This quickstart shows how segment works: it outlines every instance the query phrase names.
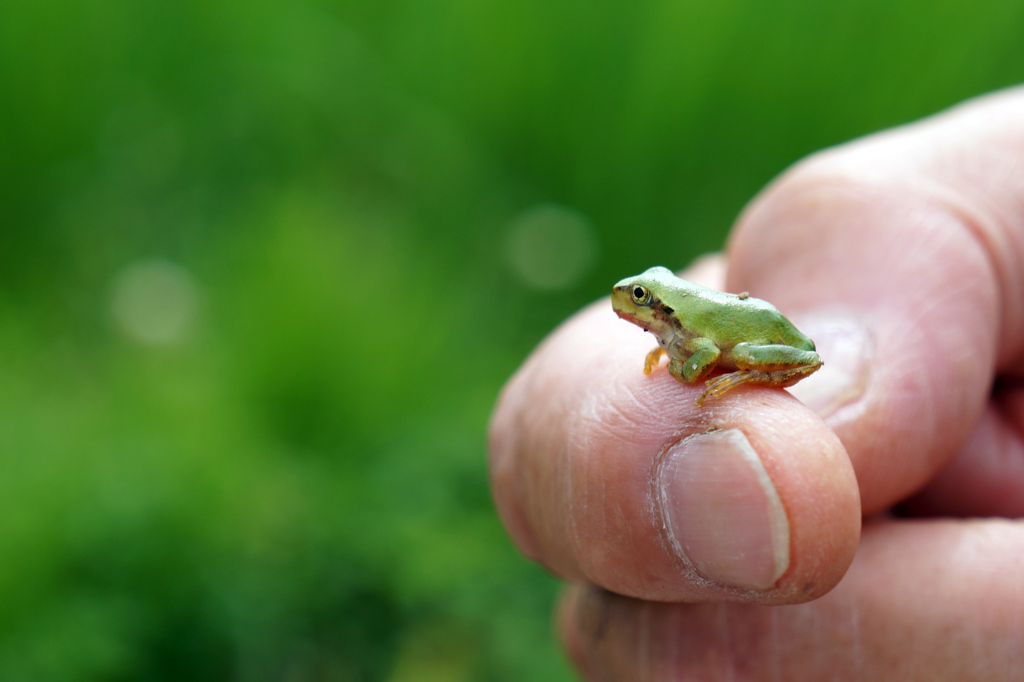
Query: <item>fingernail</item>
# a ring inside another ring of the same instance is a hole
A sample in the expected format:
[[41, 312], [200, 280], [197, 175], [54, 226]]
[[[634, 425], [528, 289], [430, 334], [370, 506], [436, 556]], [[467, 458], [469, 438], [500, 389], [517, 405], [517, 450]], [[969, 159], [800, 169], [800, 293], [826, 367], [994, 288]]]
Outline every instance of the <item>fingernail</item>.
[[690, 436], [666, 451], [657, 473], [657, 486], [662, 515], [671, 543], [678, 555], [709, 580], [722, 585], [765, 590], [773, 585], [789, 566], [789, 523], [777, 491], [756, 452], [744, 434], [735, 428]]
[[827, 418], [843, 407], [859, 400], [867, 388], [873, 352], [873, 338], [866, 326], [859, 320], [850, 317], [816, 316], [797, 319], [797, 326], [815, 342], [817, 351], [823, 362], [822, 367], [814, 374], [789, 389], [791, 393], [823, 418]]

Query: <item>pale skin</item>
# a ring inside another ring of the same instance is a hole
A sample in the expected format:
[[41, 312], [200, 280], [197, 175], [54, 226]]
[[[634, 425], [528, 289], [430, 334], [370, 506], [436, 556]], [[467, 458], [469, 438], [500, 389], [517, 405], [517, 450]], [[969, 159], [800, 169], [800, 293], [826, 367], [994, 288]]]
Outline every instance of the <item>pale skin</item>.
[[771, 304], [750, 296], [748, 292], [728, 294], [677, 277], [667, 268], [656, 266], [637, 276], [623, 279], [613, 287], [612, 306], [618, 316], [654, 334], [659, 345], [645, 356], [644, 374], [650, 374], [664, 354], [669, 357], [668, 372], [680, 382], [692, 384], [702, 381], [716, 368], [733, 371], [707, 381], [707, 387], [693, 404], [700, 408], [709, 396], [716, 396], [745, 383], [782, 388], [793, 385], [816, 371], [823, 365], [812, 340], [802, 333]]
[[[553, 333], [507, 384], [493, 416], [490, 437], [492, 487], [501, 518], [520, 551], [570, 582], [559, 610], [559, 633], [577, 669], [591, 680], [1024, 680], [1024, 286], [1024, 90], [1014, 89], [968, 103], [927, 120], [829, 150], [798, 164], [758, 196], [740, 218], [723, 257], [701, 261], [682, 276], [723, 291], [750, 291], [779, 307], [815, 341], [827, 366], [790, 390], [808, 400], [806, 405], [779, 389], [742, 385], [696, 409], [692, 401], [704, 387], [681, 383], [664, 371], [645, 376], [637, 367], [651, 340], [615, 318], [606, 299], [583, 311]], [[782, 572], [752, 589], [736, 589], [684, 569], [664, 538], [664, 519], [652, 514], [652, 478], [671, 443], [729, 431], [743, 434], [776, 490], [788, 523], [788, 556]]]

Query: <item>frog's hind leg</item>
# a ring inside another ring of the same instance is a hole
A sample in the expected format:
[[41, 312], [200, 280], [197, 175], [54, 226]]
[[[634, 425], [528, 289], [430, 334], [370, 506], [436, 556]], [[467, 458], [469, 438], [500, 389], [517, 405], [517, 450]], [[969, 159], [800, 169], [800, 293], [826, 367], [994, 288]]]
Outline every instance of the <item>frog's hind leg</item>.
[[706, 382], [707, 388], [695, 402], [696, 406], [700, 407], [708, 396], [718, 396], [735, 387], [745, 383], [778, 387], [786, 387], [795, 384], [821, 367], [822, 363], [816, 352], [779, 345], [754, 345], [738, 344], [733, 350], [733, 359], [739, 370], [735, 372], [717, 377]]
[[804, 366], [777, 371], [743, 370], [719, 376], [706, 382], [707, 388], [695, 402], [695, 406], [700, 407], [709, 396], [719, 396], [731, 389], [744, 383], [750, 383], [778, 387], [785, 387], [790, 386], [817, 370], [821, 365], [820, 363], [816, 365]]
[[744, 370], [719, 376], [706, 382], [707, 387], [693, 404], [697, 407], [701, 407], [706, 399], [710, 396], [718, 396], [735, 387], [742, 384], [753, 380], [753, 374], [758, 372], [755, 370]]

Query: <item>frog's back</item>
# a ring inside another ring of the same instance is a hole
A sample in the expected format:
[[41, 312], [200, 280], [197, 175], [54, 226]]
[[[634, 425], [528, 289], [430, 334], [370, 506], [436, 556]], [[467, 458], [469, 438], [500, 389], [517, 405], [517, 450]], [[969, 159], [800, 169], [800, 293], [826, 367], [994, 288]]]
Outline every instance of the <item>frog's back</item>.
[[721, 292], [677, 277], [667, 268], [655, 266], [636, 278], [638, 282], [655, 289], [666, 307], [661, 311], [671, 316], [678, 334], [688, 337], [703, 337], [711, 339], [723, 350], [742, 342], [761, 344], [781, 344], [804, 350], [815, 350], [814, 343], [802, 333], [769, 302], [756, 298]]
[[727, 348], [741, 342], [757, 344], [781, 344], [805, 350], [815, 350], [813, 341], [803, 334], [771, 304], [761, 299], [730, 294], [702, 287], [689, 292], [690, 299], [686, 328], [690, 335], [712, 338], [720, 347]]

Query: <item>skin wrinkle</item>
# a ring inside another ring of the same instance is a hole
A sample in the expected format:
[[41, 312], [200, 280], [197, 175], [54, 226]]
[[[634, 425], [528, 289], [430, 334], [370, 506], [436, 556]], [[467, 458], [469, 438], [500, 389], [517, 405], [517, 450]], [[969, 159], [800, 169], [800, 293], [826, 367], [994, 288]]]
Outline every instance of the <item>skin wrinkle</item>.
[[[681, 629], [681, 624], [682, 614], [681, 610], [671, 610], [668, 615], [668, 621], [667, 625], [664, 629], [669, 642], [668, 647], [671, 654], [671, 661], [668, 668], [669, 672], [681, 669], [681, 663], [686, 652], [684, 638], [672, 636]], [[666, 621], [664, 616], [657, 621], [660, 623]], [[672, 679], [679, 679], [680, 675], [672, 675]]]
[[[653, 502], [653, 506], [659, 520], [658, 526], [660, 531], [659, 536], [661, 544], [671, 556], [673, 561], [687, 578], [695, 583], [710, 587], [716, 585], [699, 573], [687, 556], [682, 546], [669, 528], [669, 520], [666, 515], [669, 502], [665, 497], [665, 493], [659, 484], [662, 476], [662, 470], [665, 465], [668, 453], [677, 445], [695, 434], [687, 433], [671, 438], [661, 449], [655, 459], [654, 465], [651, 469], [649, 490]], [[654, 500], [660, 500], [660, 505]]]
[[[889, 365], [885, 384], [890, 401], [895, 405], [915, 400], [915, 420], [888, 424], [889, 433], [886, 439], [893, 453], [915, 453], [918, 444], [924, 439], [929, 439], [940, 419], [937, 404], [938, 397], [931, 390], [929, 378], [910, 365]], [[888, 460], [877, 460], [872, 463], [872, 469], [885, 471], [892, 468]], [[915, 490], [926, 482], [925, 476], [930, 472], [921, 472], [920, 479], [913, 488]], [[872, 506], [871, 511], [879, 511], [883, 505], [877, 504]], [[884, 506], [891, 504], [894, 500], [887, 499]], [[904, 495], [913, 491], [908, 490]]]
[[856, 601], [852, 601], [850, 605], [851, 619], [851, 627], [853, 643], [852, 646], [852, 656], [856, 681], [862, 680], [864, 653], [862, 643], [862, 635], [860, 617], [860, 611]]
[[[948, 386], [956, 386], [962, 383], [954, 377], [942, 382], [939, 377], [918, 374], [908, 365], [890, 366], [890, 380], [886, 383], [891, 387], [890, 394], [895, 403], [913, 400], [916, 402], [919, 419], [909, 423], [905, 422], [897, 425], [898, 431], [893, 432], [887, 440], [891, 451], [895, 453], [911, 453], [917, 450], [922, 439], [930, 438], [930, 434], [933, 430], [941, 428], [937, 405], [942, 396], [939, 392], [948, 392]], [[912, 494], [922, 486], [927, 485], [928, 480], [921, 480], [917, 486], [907, 490], [904, 496]], [[957, 454], [952, 450], [947, 456], [951, 461]], [[885, 461], [877, 461], [876, 467], [884, 467]], [[966, 432], [964, 440], [968, 440], [973, 429]], [[973, 421], [977, 422], [981, 417], [980, 413]], [[965, 407], [964, 412], [970, 411]]]
[[[1005, 668], [1011, 672], [1011, 679], [1021, 679], [1024, 675], [1024, 654], [1019, 647], [1010, 647], [1007, 653], [1007, 663]], [[1021, 609], [1013, 609], [1011, 613], [1011, 632], [1015, 634], [1010, 640], [1019, 642], [1024, 641], [1024, 619]], [[1024, 605], [1024, 586], [1021, 581], [1017, 581], [1015, 591], [1016, 603]]]
[[[632, 445], [632, 438], [624, 438], [625, 434], [634, 433], [639, 420], [614, 406], [618, 400], [613, 399], [599, 406], [596, 424], [585, 425], [581, 422], [572, 429], [592, 430], [599, 424], [604, 424], [600, 428], [623, 434], [612, 439], [612, 446], [618, 443], [627, 448]], [[604, 566], [607, 555], [595, 551], [592, 545], [586, 555], [580, 550], [577, 554], [577, 560], [582, 571], [590, 579], [605, 584], [616, 577], [616, 573], [609, 573], [605, 567], [598, 570], [597, 566]], [[620, 547], [629, 543], [621, 542], [622, 537], [631, 541], [636, 535], [622, 523], [609, 523], [608, 504], [604, 489], [599, 494], [601, 500], [596, 505], [605, 520], [601, 525], [605, 530], [606, 537], [619, 537], [620, 543], [609, 543]], [[578, 520], [593, 515], [589, 503], [585, 509], [572, 508], [570, 513], [573, 517], [572, 525], [575, 533], [574, 543], [581, 549], [585, 544], [578, 531]], [[648, 518], [652, 531], [660, 528], [659, 516], [655, 512], [654, 500], [648, 491], [644, 506], [648, 512]], [[584, 473], [583, 478], [587, 481], [594, 477], [586, 474], [592, 462], [601, 458], [592, 458], [580, 452], [584, 465]], [[599, 412], [604, 409], [623, 419], [623, 424], [613, 424]], [[621, 522], [627, 516], [619, 501], [613, 510]], [[631, 390], [627, 393], [632, 396], [637, 406], [645, 412], [651, 411], [636, 398], [636, 393]], [[589, 501], [594, 493], [588, 490], [585, 498]], [[569, 492], [571, 498], [580, 497], [574, 490]], [[596, 478], [603, 483], [608, 477], [603, 475]], [[655, 538], [662, 539], [661, 533], [655, 533]], [[662, 545], [663, 550], [668, 554], [668, 546]], [[617, 476], [613, 474], [609, 477], [614, 480]], [[651, 415], [656, 419], [658, 415]]]
[[[956, 189], [959, 184], [971, 189], [982, 186], [993, 187], [1004, 197], [1021, 197], [1024, 190], [1024, 164], [1021, 160], [1021, 153], [1024, 148], [1024, 127], [1019, 125], [1024, 112], [1022, 90], [1016, 89], [1017, 109], [999, 110], [1009, 125], [992, 126], [993, 120], [986, 120], [984, 126], [978, 126], [978, 122], [968, 118], [969, 123], [981, 130], [969, 130], [975, 137], [970, 154], [960, 154], [952, 178], [945, 177], [937, 181], [935, 190], [941, 198], [949, 198], [952, 210], [960, 212], [967, 227], [974, 231], [993, 263], [1003, 293], [1017, 293], [1016, 305], [1011, 305], [1004, 299], [1002, 308], [1004, 320], [1024, 325], [1024, 301], [1013, 284], [1018, 280], [1010, 273], [1020, 273], [1024, 268], [1024, 201], [1004, 212], [998, 209], [1006, 202], [992, 201], [992, 192], [974, 192], [970, 198]], [[1006, 332], [1000, 347], [1007, 348], [1007, 338], [1021, 338], [1020, 328]], [[1015, 139], [1005, 133], [1007, 129], [1019, 131]], [[991, 138], [993, 129], [999, 129], [998, 139]]]
[[[559, 375], [573, 371], [572, 366], [557, 362], [557, 355], [537, 352], [524, 368], [527, 387], [523, 390], [520, 411], [531, 415], [526, 433], [559, 433], [559, 428], [542, 428], [530, 406], [536, 404], [536, 396], [544, 396], [550, 406], [543, 414], [543, 420], [551, 423], [562, 421], [564, 441], [553, 448], [551, 443], [527, 444], [520, 452], [537, 449], [554, 449], [553, 480], [542, 486], [525, 486], [526, 490], [551, 489], [558, 492], [562, 510], [553, 516], [549, 514], [539, 522], [557, 526], [567, 515], [571, 517], [562, 529], [564, 544], [574, 558], [574, 563], [586, 572], [582, 574], [593, 576], [593, 561], [587, 566], [588, 546], [579, 526], [580, 520], [587, 517], [593, 509], [604, 510], [602, 502], [606, 497], [605, 491], [578, 490], [579, 481], [573, 474], [583, 475], [583, 485], [589, 485], [586, 470], [591, 459], [592, 443], [601, 442], [592, 427], [596, 424], [603, 424], [607, 434], [614, 433], [616, 417], [621, 417], [620, 427], [629, 424], [626, 413], [620, 412], [609, 417], [608, 406], [617, 404], [617, 399], [601, 404], [592, 400], [580, 411], [580, 404], [572, 402], [580, 393], [569, 395], [559, 389]], [[545, 561], [548, 567], [564, 575], [579, 575], [579, 571], [571, 571], [560, 562]], [[557, 333], [543, 343], [542, 347], [558, 347]], [[547, 547], [559, 540], [545, 533]], [[583, 464], [580, 471], [575, 470], [572, 463], [574, 457]], [[540, 509], [546, 506], [524, 500], [531, 508]], [[536, 376], [545, 374], [549, 380], [542, 383], [535, 380]], [[546, 559], [551, 556], [551, 552], [541, 552]], [[521, 457], [528, 465], [531, 457]], [[592, 393], [585, 390], [581, 394], [588, 396]], [[572, 423], [566, 423], [565, 417], [571, 418]]]
[[[643, 499], [643, 506], [652, 525], [659, 530], [655, 535], [662, 551], [666, 554], [672, 554], [666, 538], [667, 531], [664, 520], [659, 513], [655, 498], [655, 485], [659, 463], [663, 450], [652, 459], [650, 478], [651, 483]], [[637, 419], [619, 406], [619, 400], [614, 400], [603, 404], [607, 409], [610, 404], [610, 408], [627, 426], [634, 427]], [[650, 408], [643, 402], [631, 384], [625, 384], [626, 388], [625, 392], [636, 409], [634, 415], [649, 412]], [[623, 446], [628, 448], [630, 429], [616, 429], [609, 420], [605, 427], [616, 433], [605, 433]], [[678, 436], [674, 435], [668, 440], [673, 443]], [[621, 437], [614, 434], [621, 433]]]
[[728, 610], [724, 608], [718, 608], [719, 616], [718, 621], [719, 625], [718, 632], [721, 643], [721, 648], [724, 655], [721, 658], [722, 668], [726, 682], [734, 682], [736, 675], [732, 643], [731, 642]]
[[651, 674], [652, 665], [651, 636], [652, 629], [651, 624], [653, 608], [651, 603], [647, 602], [642, 608], [639, 624], [638, 634], [639, 644], [637, 648], [638, 664], [639, 679], [652, 679]]
[[[943, 314], [935, 315], [936, 311], [950, 309], [957, 300], [986, 300], [987, 295], [995, 289], [993, 265], [985, 256], [984, 249], [978, 248], [979, 259], [986, 265], [990, 277], [985, 279], [994, 283], [986, 289], [986, 297], [973, 297], [965, 295], [971, 288], [983, 286], [973, 278], [960, 278], [952, 280], [958, 284], [945, 287], [941, 296], [917, 297], [913, 304], [906, 306], [913, 316], [895, 328], [907, 330], [927, 329], [930, 335], [956, 335], [961, 333], [959, 329], [951, 327], [937, 327], [929, 321], [935, 317], [942, 318]], [[919, 229], [916, 233], [920, 236], [910, 249], [913, 262], [929, 264], [939, 259], [935, 256], [948, 248], [958, 248], [956, 234], [950, 229], [932, 229]], [[936, 363], [936, 371], [947, 369], [955, 375], [948, 384], [961, 386], [958, 376], [978, 373], [977, 354], [973, 352], [962, 357], [954, 357], [951, 364], [945, 358]], [[893, 341], [893, 347], [909, 349], [927, 347], [934, 339], [930, 338]], [[964, 340], [956, 339], [949, 347], [976, 347], [977, 335], [973, 334]], [[932, 422], [921, 426], [921, 430], [927, 432], [932, 430], [937, 416], [932, 409], [926, 412]], [[923, 386], [918, 394], [926, 399], [935, 395], [931, 386]], [[986, 317], [994, 322], [996, 316], [994, 311]], [[993, 346], [990, 354], [994, 362], [996, 350]], [[939, 227], [944, 227], [948, 221], [938, 221]], [[945, 386], [939, 385], [935, 389], [944, 391]], [[934, 375], [927, 374], [928, 379], [933, 379]], [[977, 244], [972, 238], [968, 243]]]
[[[524, 496], [524, 508], [528, 510], [539, 505], [535, 497], [548, 493], [546, 487], [536, 482], [543, 477], [542, 473], [536, 471], [531, 467], [529, 458], [519, 458], [524, 460], [523, 472], [529, 483], [524, 482], [523, 487], [527, 492]], [[541, 547], [540, 555], [544, 558], [545, 565], [557, 572], [562, 568], [557, 564], [552, 565], [552, 559], [559, 557], [559, 553], [546, 550], [552, 539], [545, 534], [539, 534], [534, 528], [534, 536], [538, 541]], [[565, 477], [564, 457], [559, 447], [553, 459], [555, 470], [554, 480], [564, 484]], [[535, 416], [523, 433], [532, 434], [544, 433], [546, 429], [537, 424]], [[560, 414], [562, 410], [561, 406], [554, 406], [543, 415], [547, 419], [552, 419], [554, 414]], [[530, 389], [527, 394], [536, 394], [538, 381], [533, 380], [530, 384]], [[541, 443], [529, 442], [526, 448], [531, 449], [542, 447]], [[531, 528], [535, 527], [533, 521], [527, 514], [527, 525]], [[530, 379], [534, 380], [539, 372], [535, 369]], [[529, 414], [525, 402], [523, 408], [524, 415]]]
[[[585, 498], [578, 494], [573, 475], [574, 470], [569, 461], [570, 452], [573, 446], [572, 440], [567, 440], [559, 450], [557, 458], [559, 465], [556, 478], [560, 483], [559, 490], [564, 491], [562, 498], [567, 506], [564, 517], [568, 519], [567, 531], [570, 548], [575, 564], [581, 574], [589, 579], [593, 577], [583, 561], [587, 555], [585, 543], [581, 541], [579, 526], [580, 512], [587, 513], [589, 509], [589, 495], [591, 491], [589, 487], [584, 488], [587, 494]], [[568, 429], [566, 434], [571, 434], [572, 429]], [[598, 505], [600, 509], [604, 505]], [[585, 481], [589, 480], [588, 476]]]
[[986, 653], [980, 635], [975, 629], [966, 634], [971, 641], [970, 645], [972, 651], [972, 655], [971, 659], [974, 663], [972, 672], [974, 676], [979, 676], [984, 673], [984, 665], [982, 662]]
[[1003, 363], [1011, 345], [1008, 340], [1019, 333], [1004, 322], [1018, 319], [1005, 292], [1012, 291], [1011, 284], [1014, 279], [1008, 272], [1021, 270], [1020, 258], [1015, 266], [1006, 264], [1006, 259], [1018, 255], [1018, 249], [1009, 248], [1004, 240], [1000, 240], [998, 235], [1014, 232], [1005, 221], [1001, 230], [991, 226], [993, 222], [1002, 222], [998, 218], [986, 219], [985, 212], [947, 185], [921, 179], [922, 184], [927, 184], [925, 195], [947, 210], [974, 238], [987, 262], [991, 273], [996, 283], [989, 291], [995, 302], [995, 309], [1002, 312], [996, 318], [998, 328], [993, 340], [998, 340], [995, 355], [997, 364]]
[[[627, 445], [631, 442], [632, 432], [638, 422], [644, 422], [646, 415], [652, 414], [651, 408], [641, 400], [632, 386], [627, 384], [623, 386], [624, 390], [611, 397], [586, 396], [582, 404], [580, 428], [575, 429], [575, 443], [588, 450], [592, 441], [603, 441], [620, 445]], [[592, 433], [592, 437], [587, 436]]]
[[[587, 475], [593, 458], [587, 456], [596, 448], [591, 443], [600, 442], [605, 447], [629, 447], [629, 434], [636, 424], [635, 416], [631, 417], [619, 404], [619, 397], [602, 401], [589, 397], [583, 404], [572, 427], [567, 428], [569, 449], [585, 463], [584, 480], [586, 485], [595, 478], [601, 486], [596, 503], [591, 505], [589, 501], [595, 493], [589, 486], [585, 495], [577, 495], [572, 487], [568, 489], [570, 525], [576, 561], [584, 575], [593, 580], [607, 576], [606, 570], [595, 570], [595, 566], [604, 566], [608, 555], [591, 546], [585, 552], [586, 542], [581, 537], [578, 525], [579, 520], [592, 515], [591, 509], [595, 507], [604, 519], [603, 527], [611, 529], [620, 540], [624, 537], [632, 540], [632, 534], [627, 531], [625, 521], [629, 515], [618, 500], [610, 510], [604, 483], [607, 477]], [[639, 413], [649, 411], [637, 398], [635, 391], [628, 388], [623, 392], [629, 397]], [[579, 497], [588, 501], [583, 508], [573, 503]], [[608, 522], [609, 514], [619, 522]], [[621, 543], [605, 543], [610, 547]], [[654, 507], [652, 500], [648, 507]]]
[[[937, 328], [927, 321], [934, 316], [943, 317], [941, 313], [936, 316], [936, 311], [942, 311], [951, 308], [958, 300], [967, 300], [971, 301], [988, 300], [990, 295], [998, 291], [995, 281], [998, 275], [993, 268], [993, 263], [985, 257], [984, 248], [979, 248], [979, 258], [985, 261], [988, 286], [984, 286], [979, 280], [964, 278], [954, 279], [955, 284], [944, 288], [940, 296], [927, 296], [923, 302], [912, 306], [913, 313], [904, 328], [911, 329], [927, 329], [934, 334], [965, 335], [958, 329], [953, 327]], [[990, 366], [983, 369], [994, 372], [998, 349], [994, 342], [985, 355], [993, 360]], [[993, 327], [999, 328], [997, 311], [1000, 305], [991, 305], [991, 311], [986, 312], [985, 317], [992, 321]], [[976, 359], [979, 354], [973, 352], [968, 354], [970, 359], [968, 371], [973, 374], [978, 371]], [[973, 333], [969, 335], [971, 346], [976, 347], [978, 343], [978, 335]], [[971, 289], [984, 289], [984, 296], [970, 296]], [[952, 367], [957, 367], [960, 363], [955, 363]], [[993, 298], [1000, 299], [997, 293]], [[998, 332], [992, 338], [998, 338]], [[954, 347], [959, 344], [949, 344]]]
[[[548, 370], [546, 374], [535, 365], [541, 365], [546, 370], [551, 363], [538, 361], [531, 369], [530, 380], [525, 394], [529, 396], [542, 395], [560, 396], [553, 388], [559, 378], [560, 372]], [[568, 445], [565, 441], [557, 445], [552, 459], [554, 463], [553, 490], [571, 489], [572, 482], [566, 456]], [[571, 409], [563, 401], [550, 404], [549, 409], [541, 412], [539, 416], [550, 423], [554, 423], [563, 418], [565, 413]], [[552, 551], [541, 551], [546, 566], [555, 572], [567, 575], [573, 574], [569, 567], [558, 564], [552, 565], [551, 558], [560, 557], [561, 553], [556, 549]], [[530, 425], [524, 433], [538, 434], [556, 432], [554, 428], [544, 426], [535, 422]], [[548, 491], [548, 487], [537, 483], [545, 476], [542, 474], [533, 476], [534, 484], [525, 486], [527, 490], [536, 491], [542, 494]], [[536, 410], [528, 410], [532, 402], [527, 400], [522, 403], [521, 409], [526, 414], [533, 415], [533, 420], [539, 418]], [[569, 548], [572, 552], [576, 552], [576, 543], [572, 541], [573, 529], [570, 524], [566, 531]], [[559, 541], [546, 533], [538, 536], [535, 531], [534, 536], [548, 546], [554, 541]], [[531, 450], [545, 447], [543, 443], [530, 443], [526, 446]], [[523, 506], [528, 509], [532, 507], [543, 506], [526, 499]], [[546, 382], [539, 381], [537, 376], [549, 376]], [[532, 473], [529, 466], [522, 466], [524, 473]], [[532, 459], [521, 457], [525, 464], [529, 464]], [[557, 502], [549, 508], [559, 508]], [[571, 501], [574, 497], [560, 498]], [[527, 524], [532, 527], [529, 518]]]
[[[539, 560], [538, 542], [525, 515], [525, 481], [526, 467], [516, 467], [513, 455], [522, 434], [530, 432], [525, 429], [525, 417], [522, 409], [515, 409], [510, 416], [512, 427], [510, 433], [505, 433], [504, 423], [495, 417], [490, 427], [490, 440], [492, 488], [497, 506], [509, 530], [523, 554], [531, 559]], [[513, 399], [513, 395], [517, 390], [514, 380], [508, 384], [499, 397], [498, 403]]]
[[[535, 434], [558, 433], [557, 424], [574, 413], [572, 405], [568, 403], [568, 396], [557, 389], [566, 379], [562, 376], [569, 370], [559, 364], [551, 362], [548, 354], [538, 353], [528, 366], [523, 394], [526, 398], [520, 404], [519, 409], [525, 423], [517, 433]], [[555, 494], [562, 490], [572, 491], [572, 480], [568, 457], [571, 447], [571, 441], [567, 439], [555, 445], [552, 459], [554, 471], [550, 481], [545, 484], [538, 484], [545, 476], [542, 471], [532, 477], [530, 485], [523, 484], [524, 489], [544, 494], [549, 491]], [[563, 509], [561, 515], [563, 519], [567, 511], [570, 518], [570, 526], [563, 529], [565, 537], [545, 533], [541, 536], [533, 532], [534, 537], [549, 546], [553, 542], [567, 545], [574, 557], [578, 551], [575, 524], [576, 518], [571, 509]], [[550, 564], [550, 558], [559, 556], [563, 553], [554, 547], [554, 551], [542, 551], [540, 555], [546, 559], [545, 564], [555, 572], [565, 575], [574, 575], [573, 571], [567, 566]], [[557, 509], [563, 506], [556, 500], [553, 505], [538, 504], [525, 495], [523, 508], [540, 508]], [[531, 409], [536, 403], [536, 396], [549, 396], [548, 408], [542, 411]], [[528, 442], [525, 450], [548, 449], [551, 444], [540, 442]], [[575, 495], [563, 496], [559, 494], [558, 499], [571, 505], [576, 499]], [[522, 470], [527, 477], [534, 473], [529, 466], [521, 466]], [[521, 463], [529, 465], [532, 460], [528, 457], [518, 457]], [[527, 526], [532, 529], [536, 519], [531, 523], [528, 517]], [[553, 344], [553, 338], [541, 345]]]
[[773, 609], [769, 615], [769, 635], [771, 639], [770, 654], [770, 662], [773, 682], [783, 682], [781, 664], [781, 651], [783, 638], [780, 635], [779, 609]]

